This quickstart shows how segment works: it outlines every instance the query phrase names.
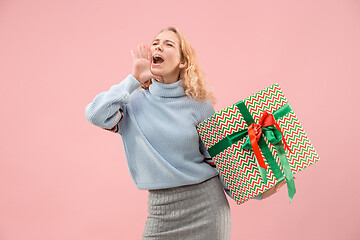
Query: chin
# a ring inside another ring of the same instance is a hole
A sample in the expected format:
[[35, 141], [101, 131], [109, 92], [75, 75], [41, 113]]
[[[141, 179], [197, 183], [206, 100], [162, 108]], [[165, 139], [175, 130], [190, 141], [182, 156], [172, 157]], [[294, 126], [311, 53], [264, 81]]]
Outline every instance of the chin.
[[163, 71], [162, 71], [158, 69], [153, 69], [152, 67], [151, 72], [155, 75], [163, 76], [161, 75], [163, 75]]

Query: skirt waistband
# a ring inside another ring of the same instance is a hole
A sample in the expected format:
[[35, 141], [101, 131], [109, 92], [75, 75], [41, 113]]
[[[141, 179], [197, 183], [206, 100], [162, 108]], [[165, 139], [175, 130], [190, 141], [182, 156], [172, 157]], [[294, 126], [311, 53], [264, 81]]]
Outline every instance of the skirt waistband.
[[209, 185], [212, 185], [215, 180], [219, 179], [218, 175], [215, 176], [210, 178], [202, 182], [195, 184], [181, 186], [169, 188], [160, 189], [148, 190], [150, 194], [156, 195], [157, 194], [169, 194], [173, 193], [174, 194], [188, 191], [189, 189], [198, 188], [203, 188]]

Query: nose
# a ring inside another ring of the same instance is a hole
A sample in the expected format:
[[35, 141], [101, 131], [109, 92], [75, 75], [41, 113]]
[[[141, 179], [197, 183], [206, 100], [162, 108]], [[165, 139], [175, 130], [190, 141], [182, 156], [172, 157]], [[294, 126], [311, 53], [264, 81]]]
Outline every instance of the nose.
[[163, 48], [160, 47], [160, 44], [158, 44], [155, 48], [155, 50], [159, 50]]

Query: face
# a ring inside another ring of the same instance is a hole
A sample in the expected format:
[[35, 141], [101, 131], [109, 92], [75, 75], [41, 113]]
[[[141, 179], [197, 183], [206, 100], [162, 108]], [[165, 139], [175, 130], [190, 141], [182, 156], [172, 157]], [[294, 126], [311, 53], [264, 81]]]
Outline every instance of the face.
[[152, 59], [151, 70], [153, 74], [161, 76], [167, 78], [178, 78], [181, 69], [185, 67], [185, 62], [181, 60], [181, 53], [179, 40], [174, 32], [166, 30], [158, 34], [154, 39], [150, 47], [152, 55]]

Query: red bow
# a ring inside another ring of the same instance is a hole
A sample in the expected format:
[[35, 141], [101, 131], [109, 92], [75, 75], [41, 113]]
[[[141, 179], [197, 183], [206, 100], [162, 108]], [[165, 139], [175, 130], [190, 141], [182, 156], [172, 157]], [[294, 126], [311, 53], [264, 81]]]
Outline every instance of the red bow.
[[289, 147], [286, 142], [282, 132], [273, 115], [268, 113], [267, 111], [264, 111], [261, 116], [259, 122], [259, 124], [253, 123], [248, 127], [248, 132], [250, 140], [251, 145], [256, 157], [259, 164], [261, 168], [267, 169], [267, 167], [265, 163], [259, 147], [257, 142], [258, 142], [262, 134], [262, 127], [265, 127], [273, 125], [281, 132], [282, 136], [282, 140], [285, 147], [287, 149], [291, 152], [291, 151]]

